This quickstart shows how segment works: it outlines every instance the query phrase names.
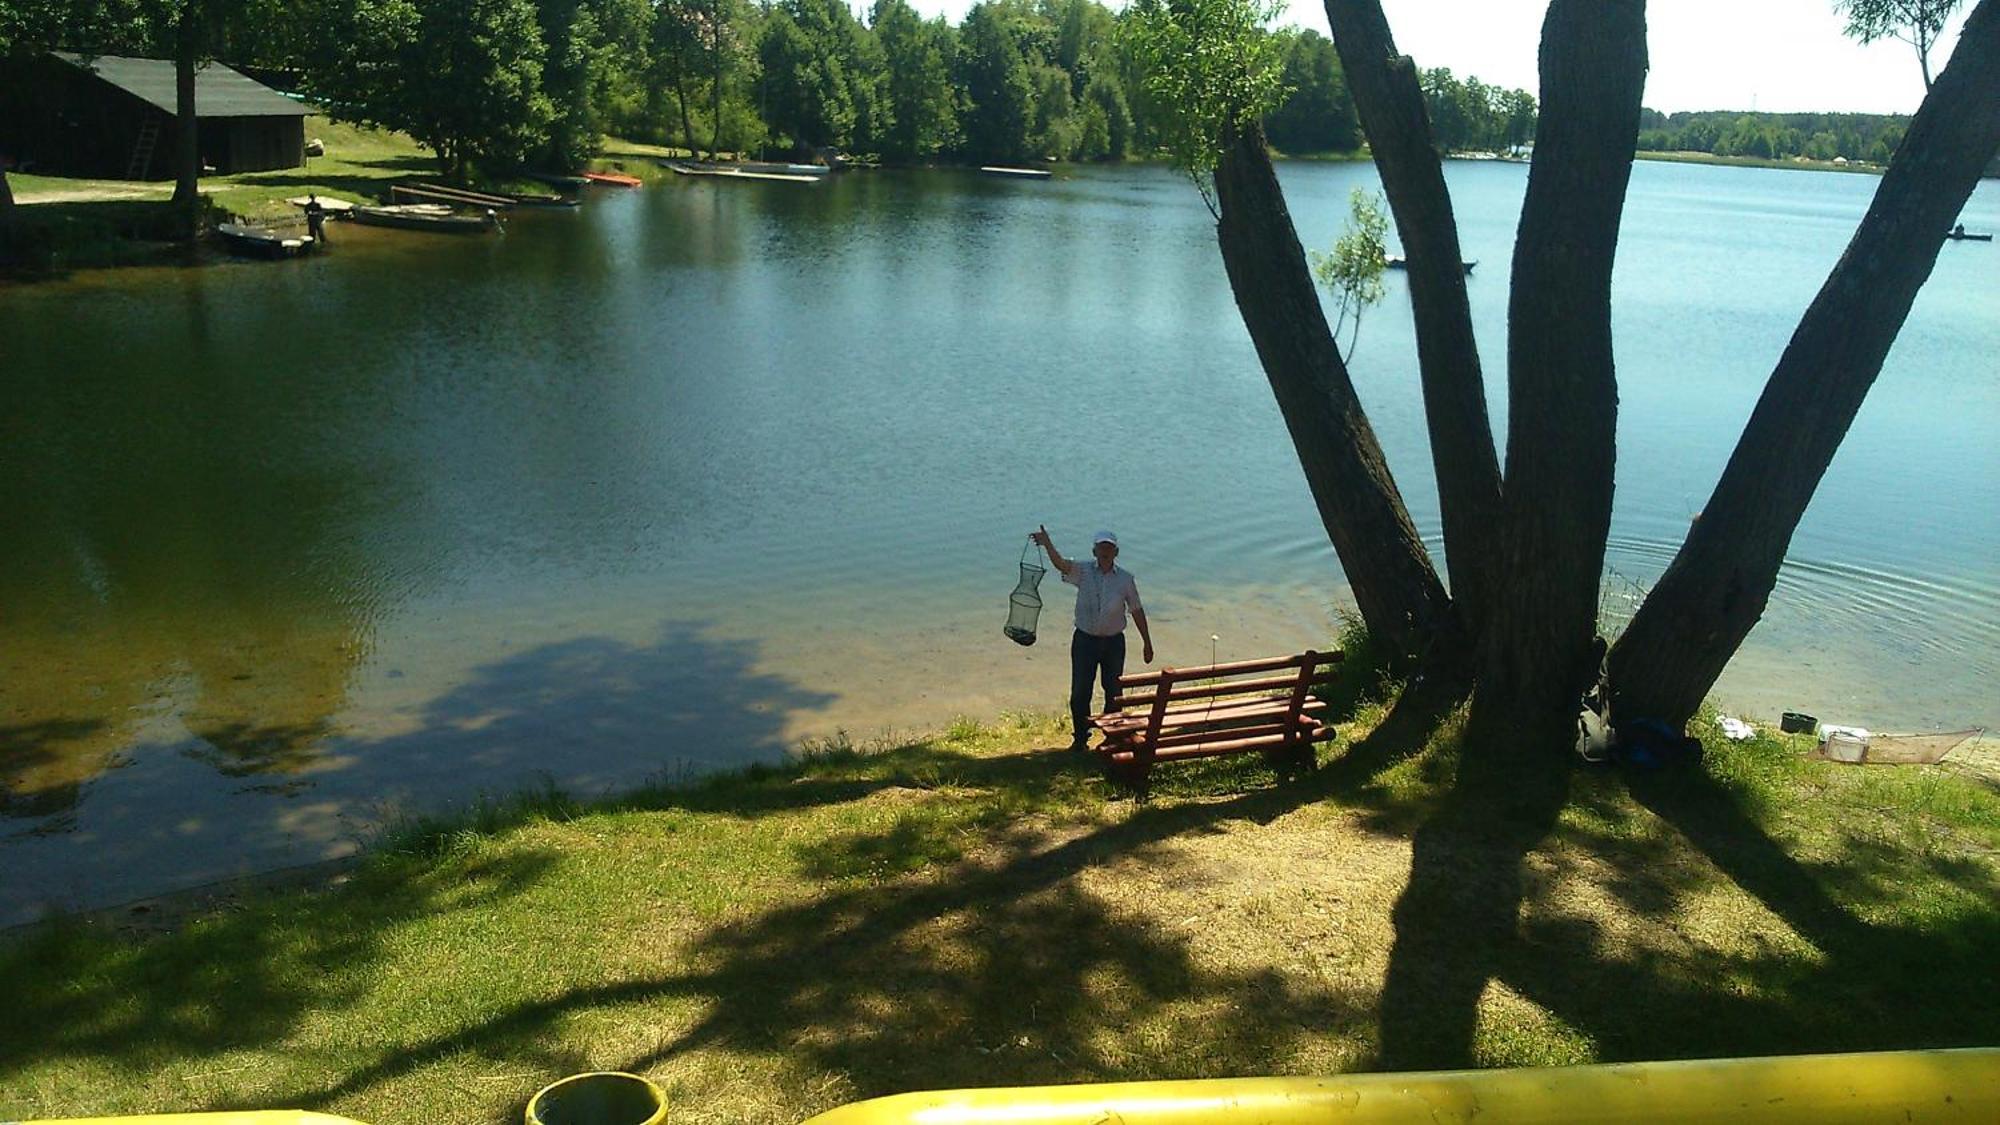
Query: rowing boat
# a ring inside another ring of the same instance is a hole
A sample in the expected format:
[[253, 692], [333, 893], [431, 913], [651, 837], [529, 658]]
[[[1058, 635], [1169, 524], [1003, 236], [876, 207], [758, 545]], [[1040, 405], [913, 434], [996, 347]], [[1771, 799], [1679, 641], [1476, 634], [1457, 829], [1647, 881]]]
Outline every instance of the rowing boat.
[[644, 182], [638, 177], [618, 173], [598, 172], [582, 172], [583, 178], [592, 182], [610, 186], [637, 187]]
[[366, 225], [443, 233], [480, 233], [497, 228], [499, 224], [496, 214], [470, 215], [460, 214], [444, 204], [398, 204], [382, 206], [355, 206], [351, 212], [353, 220]]

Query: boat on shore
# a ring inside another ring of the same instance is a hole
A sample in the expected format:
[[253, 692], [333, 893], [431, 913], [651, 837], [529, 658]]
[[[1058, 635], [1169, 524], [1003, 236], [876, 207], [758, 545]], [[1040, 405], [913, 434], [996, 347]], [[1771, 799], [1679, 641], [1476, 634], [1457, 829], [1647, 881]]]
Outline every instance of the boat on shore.
[[602, 172], [591, 171], [582, 173], [583, 178], [591, 182], [610, 186], [631, 187], [635, 188], [640, 186], [643, 182], [640, 178], [620, 173]]
[[351, 213], [352, 220], [366, 225], [440, 233], [482, 233], [499, 228], [497, 214], [471, 215], [462, 214], [445, 204], [419, 203], [376, 206], [353, 206]]
[[[1408, 267], [1407, 259], [1397, 256], [1387, 256], [1384, 260], [1385, 267], [1393, 270], [1406, 271]], [[1476, 261], [1461, 261], [1464, 274], [1470, 275], [1477, 263]]]
[[215, 233], [230, 252], [240, 256], [270, 259], [294, 257], [312, 251], [317, 241], [309, 235], [293, 233], [235, 223], [221, 223], [214, 228]]

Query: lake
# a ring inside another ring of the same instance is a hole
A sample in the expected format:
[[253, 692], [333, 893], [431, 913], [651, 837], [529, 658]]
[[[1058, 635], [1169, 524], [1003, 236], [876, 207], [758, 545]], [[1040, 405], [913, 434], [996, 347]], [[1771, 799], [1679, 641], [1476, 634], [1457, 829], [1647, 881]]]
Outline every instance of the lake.
[[[1351, 602], [1228, 288], [1200, 196], [1171, 170], [1070, 168], [1041, 183], [952, 171], [856, 172], [816, 185], [675, 179], [634, 191], [596, 188], [580, 212], [515, 214], [505, 236], [458, 239], [335, 225], [330, 253], [313, 261], [92, 274], [0, 291], [0, 514], [0, 924], [342, 854], [393, 817], [553, 781], [579, 794], [777, 758], [806, 739], [871, 740], [1009, 712], [1062, 710], [1070, 598], [1051, 574], [1039, 646], [1019, 648], [1000, 635], [1026, 533], [1042, 521], [1073, 556], [1099, 525], [1118, 530], [1168, 665], [1326, 645]], [[1795, 539], [1769, 611], [1716, 689], [1725, 708], [1765, 719], [1789, 708], [1880, 730], [2000, 726], [2000, 285], [1993, 244], [1949, 243]], [[1613, 625], [1662, 569], [1714, 482], [1769, 371], [1876, 190], [1874, 176], [1643, 163], [1634, 172], [1615, 279], [1621, 446], [1604, 612]], [[1391, 275], [1389, 296], [1362, 324], [1354, 373], [1414, 515], [1435, 548], [1438, 525], [1403, 279]], [[1489, 161], [1449, 165], [1496, 424], [1503, 427], [1505, 276], [1527, 168]], [[1281, 173], [1307, 245], [1330, 246], [1370, 165], [1288, 164]], [[2000, 182], [1984, 181], [1962, 217], [1969, 230], [2000, 228]]]

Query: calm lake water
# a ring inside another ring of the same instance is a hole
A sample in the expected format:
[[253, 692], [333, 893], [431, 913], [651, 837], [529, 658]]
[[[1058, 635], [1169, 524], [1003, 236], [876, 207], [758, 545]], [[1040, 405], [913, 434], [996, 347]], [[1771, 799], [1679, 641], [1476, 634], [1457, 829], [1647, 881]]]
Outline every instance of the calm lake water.
[[[504, 237], [464, 240], [335, 226], [333, 253], [313, 261], [103, 274], [0, 293], [0, 924], [342, 853], [391, 814], [515, 791], [544, 773], [578, 793], [778, 756], [807, 736], [878, 736], [1063, 704], [1069, 598], [1051, 575], [1041, 645], [1023, 650], [999, 634], [1026, 531], [1046, 520], [1059, 546], [1079, 555], [1099, 524], [1119, 530], [1167, 664], [1241, 658], [1327, 642], [1349, 597], [1223, 276], [1208, 214], [1187, 182], [1162, 168], [1074, 169], [1042, 184], [939, 171], [852, 174], [821, 185], [678, 181], [594, 194], [579, 213], [519, 214]], [[1796, 539], [1769, 613], [1717, 689], [1724, 706], [1765, 718], [1790, 708], [1883, 730], [2000, 724], [2000, 285], [2000, 251], [1949, 243]], [[1656, 577], [1714, 482], [1768, 372], [1877, 187], [1873, 176], [1642, 164], [1635, 169], [1615, 282], [1621, 443], [1606, 614]], [[1355, 374], [1417, 519], [1435, 541], [1438, 524], [1401, 278], [1362, 326]], [[1506, 266], [1527, 169], [1494, 162], [1450, 166], [1496, 416], [1502, 408]], [[1282, 176], [1308, 244], [1330, 245], [1367, 165], [1288, 165]], [[2000, 182], [1983, 182], [1963, 217], [1970, 229], [2000, 228]]]

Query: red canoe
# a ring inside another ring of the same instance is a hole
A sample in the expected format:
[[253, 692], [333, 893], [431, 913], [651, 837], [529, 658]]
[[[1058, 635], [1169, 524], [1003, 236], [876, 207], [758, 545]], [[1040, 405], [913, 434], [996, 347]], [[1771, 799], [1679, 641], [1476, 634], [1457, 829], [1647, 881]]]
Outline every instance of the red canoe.
[[594, 182], [625, 187], [639, 187], [643, 182], [641, 178], [617, 173], [587, 171], [582, 173], [583, 178]]

